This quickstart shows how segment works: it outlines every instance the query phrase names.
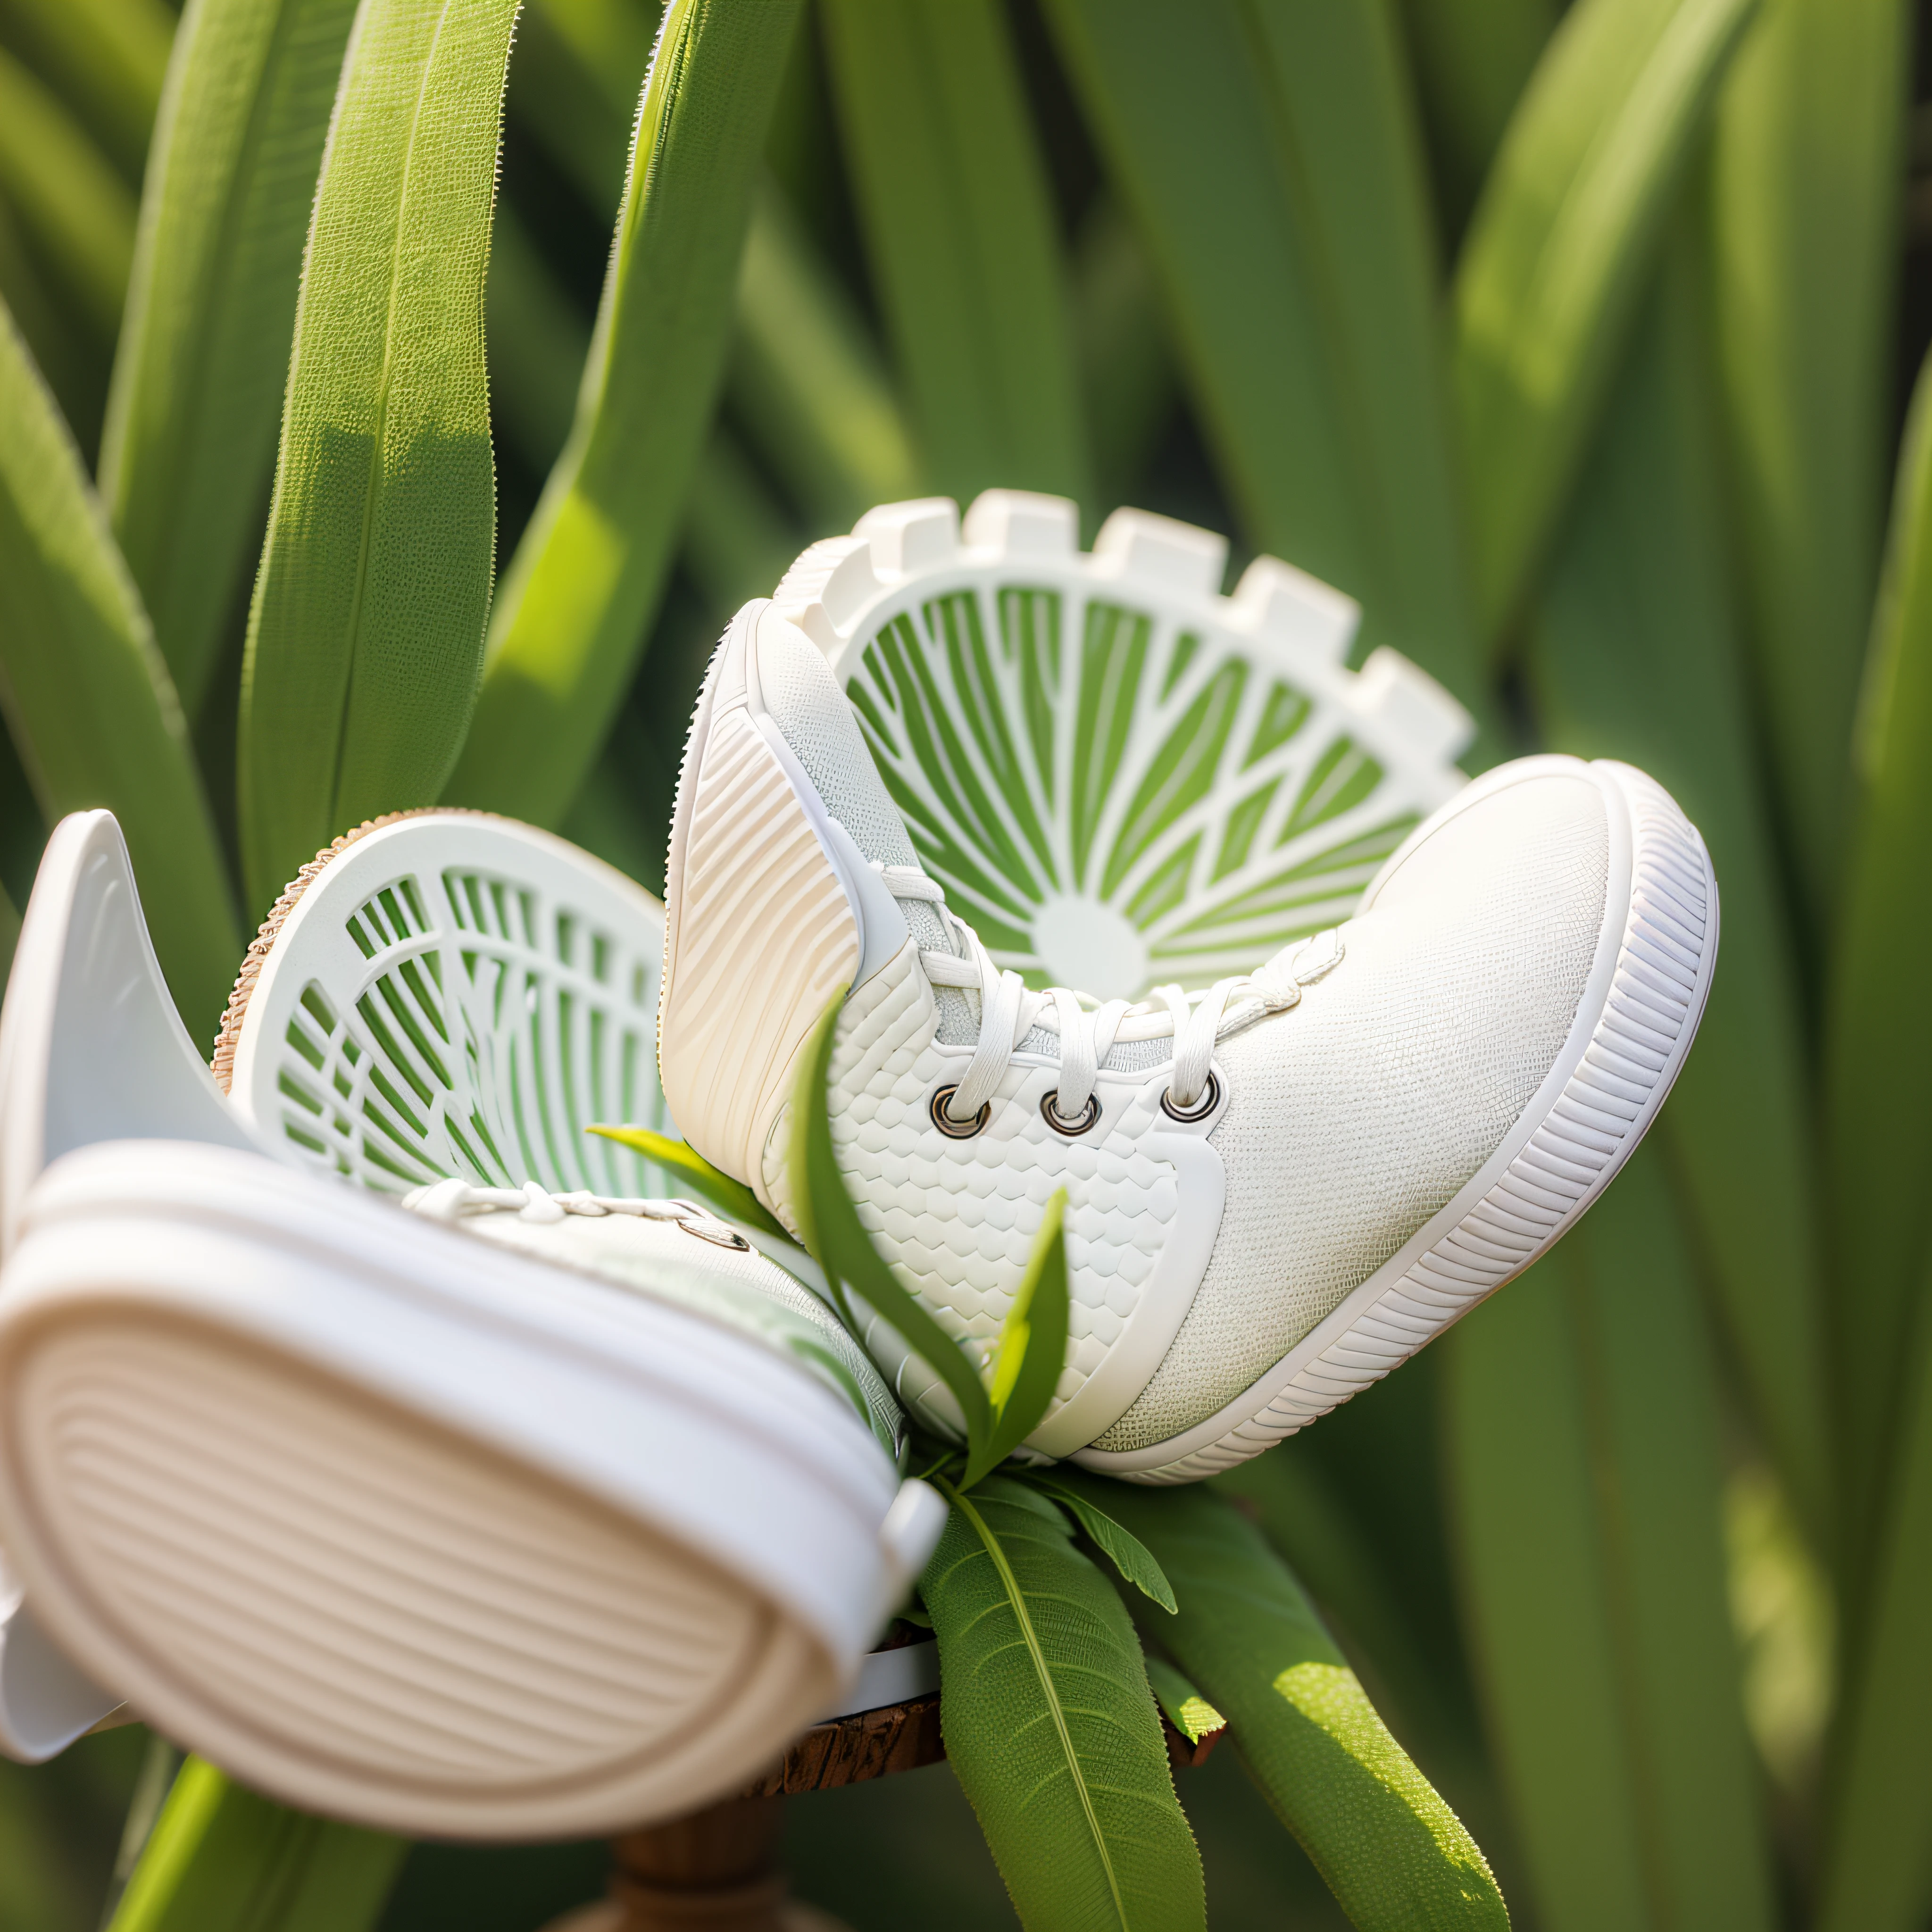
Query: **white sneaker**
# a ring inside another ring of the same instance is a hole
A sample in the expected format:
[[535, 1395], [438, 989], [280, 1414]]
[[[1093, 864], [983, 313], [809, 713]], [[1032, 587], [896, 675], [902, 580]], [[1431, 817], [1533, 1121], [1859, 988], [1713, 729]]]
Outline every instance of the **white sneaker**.
[[[706, 680], [681, 774], [669, 859], [660, 1069], [665, 1096], [688, 1142], [789, 1221], [789, 1106], [802, 1043], [827, 1004], [848, 988], [832, 1066], [832, 1133], [849, 1190], [900, 1278], [970, 1351], [996, 1336], [1046, 1201], [1065, 1187], [1073, 1310], [1067, 1366], [1034, 1449], [1142, 1481], [1188, 1480], [1254, 1454], [1378, 1378], [1549, 1248], [1607, 1182], [1653, 1118], [1687, 1052], [1708, 991], [1718, 940], [1715, 884], [1699, 836], [1660, 788], [1628, 766], [1540, 757], [1502, 767], [1462, 791], [1402, 842], [1343, 926], [1287, 947], [1249, 976], [1130, 1006], [1025, 987], [998, 969], [924, 871], [820, 650], [770, 604], [753, 603], [734, 621]], [[934, 1377], [878, 1322], [866, 1340], [898, 1393], [942, 1425], [957, 1420]]]
[[[286, 1802], [394, 1830], [459, 1837], [590, 1834], [673, 1814], [743, 1786], [805, 1724], [844, 1708], [871, 1640], [929, 1550], [944, 1507], [896, 1468], [897, 1412], [874, 1374], [798, 1280], [691, 1204], [554, 1195], [531, 1176], [506, 1189], [458, 1178], [424, 1190], [417, 1213], [266, 1154], [244, 1112], [224, 1099], [182, 1034], [153, 963], [117, 827], [100, 812], [57, 829], [28, 912], [0, 1041], [0, 1220], [10, 1241], [0, 1293], [0, 1530], [44, 1626], [79, 1664], [166, 1732]], [[569, 892], [569, 870], [532, 860], [555, 843], [512, 828], [472, 820], [460, 852], [422, 819], [390, 843], [382, 890], [401, 904], [440, 868], [481, 862], [512, 905]], [[358, 950], [352, 921], [311, 874], [304, 932], [256, 956], [261, 986], [343, 950], [362, 960], [365, 993], [404, 962]], [[528, 1001], [508, 1060], [457, 1024], [449, 1035], [483, 1096], [568, 1092], [572, 1076], [545, 1067]], [[418, 933], [403, 952], [417, 989], [503, 956], [472, 933], [464, 958], [434, 956]], [[647, 934], [585, 928], [584, 960], [614, 962]], [[481, 1104], [469, 1126], [514, 1147], [506, 1118]]]

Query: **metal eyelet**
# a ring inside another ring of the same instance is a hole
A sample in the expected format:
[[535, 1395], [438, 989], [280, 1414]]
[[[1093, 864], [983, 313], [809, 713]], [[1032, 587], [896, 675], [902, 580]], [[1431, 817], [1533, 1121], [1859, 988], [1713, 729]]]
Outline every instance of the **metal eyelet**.
[[1184, 1110], [1174, 1104], [1170, 1090], [1163, 1090], [1160, 1100], [1162, 1109], [1172, 1119], [1184, 1124], [1198, 1121], [1212, 1113], [1220, 1102], [1220, 1088], [1218, 1076], [1210, 1070], [1206, 1088], [1200, 1100], [1192, 1108]]
[[945, 1111], [946, 1104], [957, 1091], [957, 1082], [940, 1087], [932, 1096], [930, 1112], [934, 1125], [947, 1138], [962, 1140], [974, 1137], [984, 1130], [990, 1120], [991, 1101], [983, 1102], [975, 1118], [969, 1123], [961, 1124], [950, 1118]]
[[720, 1222], [680, 1217], [675, 1224], [688, 1234], [719, 1246], [740, 1252], [750, 1252], [752, 1245], [742, 1234]]
[[1057, 1090], [1049, 1090], [1042, 1098], [1040, 1109], [1043, 1118], [1052, 1130], [1067, 1138], [1076, 1137], [1090, 1130], [1100, 1119], [1100, 1106], [1096, 1094], [1090, 1094], [1085, 1106], [1079, 1114], [1070, 1120], [1060, 1113], [1056, 1104]]

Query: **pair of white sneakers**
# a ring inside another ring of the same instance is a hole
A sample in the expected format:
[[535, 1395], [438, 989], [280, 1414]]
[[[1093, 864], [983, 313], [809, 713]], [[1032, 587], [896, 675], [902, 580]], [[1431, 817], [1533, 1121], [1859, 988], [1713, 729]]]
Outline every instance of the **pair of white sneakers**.
[[[929, 1550], [944, 1510], [902, 1471], [903, 1402], [942, 1434], [958, 1421], [939, 1378], [875, 1316], [854, 1346], [802, 1248], [689, 1202], [654, 1198], [636, 1156], [584, 1130], [602, 1120], [674, 1130], [790, 1226], [790, 1105], [806, 1036], [837, 998], [830, 1124], [848, 1189], [899, 1277], [972, 1355], [997, 1336], [1046, 1202], [1064, 1188], [1072, 1316], [1058, 1398], [1029, 1448], [1138, 1481], [1186, 1481], [1256, 1453], [1387, 1372], [1557, 1240], [1635, 1147], [1684, 1060], [1708, 991], [1718, 944], [1715, 884], [1697, 834], [1658, 786], [1625, 766], [1538, 758], [1460, 787], [1456, 706], [1391, 652], [1347, 670], [1348, 603], [1268, 559], [1222, 599], [1217, 539], [1125, 512], [1082, 555], [1068, 504], [991, 492], [962, 521], [950, 503], [891, 506], [812, 553], [729, 627], [699, 702], [677, 795], [665, 904], [548, 835], [475, 814], [415, 813], [339, 841], [290, 889], [244, 964], [210, 1076], [172, 1013], [112, 820], [85, 814], [56, 830], [28, 912], [0, 1034], [0, 1526], [13, 1581], [0, 1653], [0, 1746], [44, 1756], [119, 1702], [289, 1802], [407, 1832], [464, 1837], [586, 1834], [683, 1811], [745, 1784], [807, 1722], [931, 1688], [931, 1646], [866, 1654]], [[1143, 991], [1156, 961], [1216, 962], [1266, 958], [1206, 992]], [[1030, 986], [1062, 958], [1091, 960], [1102, 996]]]

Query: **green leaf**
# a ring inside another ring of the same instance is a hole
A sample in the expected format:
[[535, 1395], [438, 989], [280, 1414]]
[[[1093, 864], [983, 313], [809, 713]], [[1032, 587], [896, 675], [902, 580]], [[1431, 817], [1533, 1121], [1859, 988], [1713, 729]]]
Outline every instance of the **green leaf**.
[[974, 1806], [1024, 1925], [1041, 1931], [1068, 1926], [1160, 1928], [1168, 1932], [1205, 1925], [1199, 1855], [1176, 1798], [1162, 1734], [1134, 1630], [1116, 1592], [1073, 1545], [1064, 1519], [1010, 1494], [1019, 1484], [994, 1477], [970, 1496], [938, 1479], [953, 1508], [920, 1586], [940, 1646], [942, 1722], [949, 1760]]
[[1667, 787], [1702, 831], [1721, 884], [1724, 962], [1697, 1040], [1664, 1120], [1673, 1157], [1688, 1184], [1718, 1307], [1755, 1416], [1811, 1535], [1823, 1542], [1832, 1518], [1813, 1112], [1790, 926], [1750, 731], [1751, 701], [1727, 556], [1720, 462], [1706, 401], [1713, 386], [1693, 234], [1672, 236], [1662, 282], [1640, 314], [1628, 365], [1612, 395], [1598, 448], [1585, 470], [1529, 626], [1528, 670], [1550, 748], [1634, 762]]
[[1170, 1615], [1178, 1609], [1172, 1588], [1157, 1561], [1133, 1534], [1093, 1499], [1092, 1492], [1078, 1490], [1043, 1472], [1030, 1470], [1024, 1480], [1071, 1512], [1082, 1532], [1108, 1557], [1123, 1578]]
[[496, 210], [486, 296], [488, 356], [492, 405], [510, 442], [527, 464], [539, 474], [547, 472], [568, 439], [590, 340], [590, 328], [543, 258], [512, 206], [503, 202]]
[[874, 1246], [847, 1193], [832, 1142], [827, 1105], [829, 1072], [844, 994], [830, 1003], [803, 1056], [791, 1105], [791, 1195], [800, 1223], [800, 1237], [824, 1270], [836, 1306], [855, 1335], [863, 1333], [845, 1298], [848, 1288], [891, 1326], [935, 1372], [952, 1396], [963, 1418], [969, 1456], [979, 1463], [992, 1429], [992, 1414], [986, 1390], [964, 1351], [914, 1295], [902, 1286]]
[[634, 670], [670, 563], [690, 480], [708, 427], [728, 344], [728, 316], [758, 155], [797, 14], [797, 0], [672, 0], [646, 82], [604, 293], [572, 434], [505, 576], [491, 620], [482, 691], [448, 798], [548, 825], [560, 819], [590, 767]]
[[1437, 176], [1438, 199], [1458, 230], [1466, 220], [1511, 116], [1558, 16], [1556, 0], [1401, 0]]
[[1195, 0], [1182, 16], [1162, 0], [1050, 0], [1046, 11], [1108, 167], [1159, 272], [1196, 409], [1250, 542], [1311, 571], [1362, 602], [1364, 646], [1390, 643], [1408, 653], [1474, 708], [1486, 704], [1463, 556], [1440, 344], [1439, 290], [1418, 128], [1389, 0], [1342, 6], [1296, 5], [1286, 0]]
[[140, 182], [176, 29], [175, 18], [163, 0], [0, 0], [0, 34], [57, 88], [129, 181]]
[[1130, 220], [1113, 196], [1106, 195], [1088, 213], [1078, 235], [1073, 265], [1076, 330], [1100, 504], [1132, 500], [1179, 400], [1179, 380], [1160, 310], [1160, 292], [1154, 266]]
[[106, 1932], [373, 1932], [409, 1847], [408, 1840], [291, 1811], [235, 1784], [211, 1764], [192, 1756], [184, 1763]]
[[1932, 1012], [1924, 997], [1924, 962], [1932, 942], [1932, 858], [1925, 835], [1932, 818], [1932, 360], [1921, 369], [1899, 462], [1892, 524], [1861, 724], [1862, 813], [1838, 910], [1826, 1052], [1826, 1147], [1833, 1216], [1832, 1334], [1840, 1432], [1839, 1561], [1850, 1592], [1846, 1628], [1855, 1647], [1887, 1479], [1898, 1442], [1906, 1361], [1925, 1300], [1924, 1177], [1932, 1166], [1932, 1129], [1916, 1099], [1921, 1082], [1932, 1074]]
[[1065, 1364], [1070, 1315], [1068, 1274], [1064, 1231], [1066, 1195], [1060, 1188], [1046, 1203], [1022, 1281], [1006, 1313], [989, 1372], [992, 1425], [987, 1440], [969, 1460], [962, 1484], [968, 1486], [1010, 1456], [1041, 1422], [1052, 1401]]
[[364, 0], [350, 49], [316, 191], [298, 306], [268, 530], [250, 613], [238, 736], [238, 788], [244, 870], [251, 900], [266, 906], [315, 851], [362, 819], [435, 801], [456, 759], [481, 658], [494, 546], [494, 483], [482, 326], [502, 94], [517, 0]]
[[130, 848], [148, 928], [173, 996], [194, 1034], [211, 1037], [241, 955], [241, 940], [216, 835], [188, 744], [178, 704], [153, 643], [146, 616], [70, 437], [4, 308], [0, 306], [0, 705], [48, 823], [76, 809], [104, 806], [116, 812]]
[[194, 0], [184, 20], [146, 182], [127, 313], [117, 353], [101, 453], [100, 486], [115, 530], [154, 621], [158, 641], [191, 718], [201, 712], [245, 572], [255, 563], [287, 376], [303, 251], [328, 121], [356, 0]]
[[1226, 1728], [1226, 1719], [1202, 1696], [1182, 1673], [1164, 1660], [1149, 1654], [1144, 1660], [1148, 1678], [1160, 1708], [1177, 1730], [1191, 1743], [1199, 1744], [1204, 1738]]
[[1660, 1151], [1642, 1147], [1586, 1220], [1550, 1256], [1459, 1326], [1448, 1349], [1449, 1492], [1464, 1581], [1466, 1625], [1540, 1916], [1548, 1924], [1723, 1925], [1768, 1930], [1774, 1921], [1757, 1771], [1746, 1731], [1722, 1546], [1719, 1386]]
[[684, 1183], [732, 1219], [782, 1238], [790, 1238], [787, 1231], [762, 1205], [750, 1189], [717, 1170], [684, 1142], [641, 1127], [592, 1125], [585, 1130], [629, 1148]]
[[4, 50], [0, 50], [0, 190], [98, 344], [111, 344], [119, 326], [135, 241], [135, 203], [130, 190], [56, 95]]
[[922, 481], [910, 434], [876, 345], [855, 304], [767, 176], [754, 199], [736, 293], [737, 340], [729, 379], [734, 409], [781, 478], [820, 530], [845, 530], [872, 506], [915, 496]]
[[825, 0], [825, 44], [844, 149], [872, 268], [929, 473], [938, 488], [965, 502], [988, 486], [1022, 487], [1088, 500], [1090, 483], [1066, 278], [1046, 172], [1003, 9], [992, 0]]
[[[1918, 1932], [1932, 1910], [1932, 1869], [1925, 1852], [1932, 1839], [1932, 1782], [1925, 1777], [1925, 1738], [1932, 1725], [1932, 1648], [1926, 1642], [1927, 1605], [1932, 1601], [1932, 1325], [1921, 1319], [1888, 1486], [1890, 1503], [1869, 1594], [1870, 1607], [1844, 1700], [1828, 1800], [1826, 1864], [1816, 1923], [1820, 1932]], [[1921, 1280], [1920, 1306], [1932, 1306], [1932, 1280]]]
[[1244, 1764], [1357, 1926], [1381, 1932], [1462, 1927], [1507, 1928], [1508, 1916], [1485, 1860], [1462, 1826], [1388, 1732], [1291, 1572], [1251, 1525], [1214, 1492], [1198, 1487], [1160, 1490], [1080, 1477], [1072, 1479], [1114, 1513], [1150, 1548], [1175, 1586], [1179, 1612], [1158, 1625], [1158, 1640], [1226, 1720]]
[[1765, 729], [1813, 932], [1822, 934], [1838, 904], [1854, 806], [1846, 756], [1882, 542], [1886, 471], [1896, 428], [1895, 326], [1914, 13], [1902, 0], [1766, 0], [1762, 19], [1733, 65], [1716, 113], [1712, 242], [1722, 386], [1734, 452], [1737, 520]]
[[1562, 514], [1652, 265], [1655, 244], [1689, 154], [1756, 0], [1576, 0], [1552, 39], [1511, 122], [1473, 218], [1453, 288], [1453, 389], [1465, 454], [1477, 598], [1482, 624], [1493, 640], [1504, 634]]

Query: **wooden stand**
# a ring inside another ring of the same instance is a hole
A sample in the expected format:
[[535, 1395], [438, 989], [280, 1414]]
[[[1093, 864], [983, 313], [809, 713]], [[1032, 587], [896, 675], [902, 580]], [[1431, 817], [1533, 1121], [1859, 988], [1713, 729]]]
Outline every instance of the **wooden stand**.
[[[610, 1898], [553, 1922], [546, 1932], [843, 1932], [838, 1922], [814, 1908], [791, 1900], [781, 1859], [784, 1796], [851, 1784], [933, 1764], [944, 1757], [937, 1693], [814, 1726], [796, 1742], [773, 1769], [741, 1795], [683, 1817], [614, 1838]], [[1178, 1768], [1203, 1762], [1220, 1734], [1192, 1744], [1168, 1724], [1169, 1754]]]

